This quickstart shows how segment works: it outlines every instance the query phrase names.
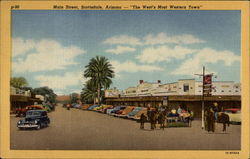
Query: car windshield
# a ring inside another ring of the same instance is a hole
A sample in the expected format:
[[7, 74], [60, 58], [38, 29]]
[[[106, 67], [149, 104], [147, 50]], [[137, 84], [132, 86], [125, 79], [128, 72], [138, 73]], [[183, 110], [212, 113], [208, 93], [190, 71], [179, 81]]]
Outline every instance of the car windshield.
[[41, 113], [37, 111], [29, 111], [25, 114], [28, 116], [39, 116]]

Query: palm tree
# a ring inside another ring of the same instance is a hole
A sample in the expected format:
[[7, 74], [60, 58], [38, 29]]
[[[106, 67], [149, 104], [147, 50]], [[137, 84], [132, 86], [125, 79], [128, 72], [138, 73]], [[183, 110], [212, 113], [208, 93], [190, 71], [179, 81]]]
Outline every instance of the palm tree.
[[97, 56], [94, 58], [90, 59], [90, 62], [85, 66], [84, 77], [86, 78], [90, 78], [92, 84], [91, 85], [95, 87], [97, 90], [97, 96], [98, 104], [100, 104], [100, 100], [101, 90], [102, 88], [107, 89], [112, 83], [111, 77], [112, 78], [114, 77], [114, 73], [112, 65], [110, 63], [106, 57], [102, 56], [101, 57]]
[[94, 87], [93, 82], [90, 81], [92, 80], [88, 80], [86, 83], [85, 85], [84, 83], [84, 88], [82, 90], [81, 94], [81, 98], [83, 102], [87, 101], [87, 103], [90, 102], [94, 101], [94, 105], [95, 103], [95, 99], [97, 95], [97, 92], [95, 86]]

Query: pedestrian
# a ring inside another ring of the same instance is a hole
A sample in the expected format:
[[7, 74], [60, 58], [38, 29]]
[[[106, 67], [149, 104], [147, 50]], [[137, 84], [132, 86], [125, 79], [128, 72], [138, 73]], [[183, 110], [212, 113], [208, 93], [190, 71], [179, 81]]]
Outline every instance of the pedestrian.
[[179, 116], [182, 112], [181, 106], [179, 104], [177, 111], [177, 112]]
[[179, 104], [177, 111], [177, 113], [179, 117], [180, 121], [183, 121], [183, 110]]
[[146, 122], [147, 118], [143, 112], [140, 117], [140, 129], [144, 129], [144, 123]]
[[70, 110], [70, 104], [67, 104], [67, 110]]

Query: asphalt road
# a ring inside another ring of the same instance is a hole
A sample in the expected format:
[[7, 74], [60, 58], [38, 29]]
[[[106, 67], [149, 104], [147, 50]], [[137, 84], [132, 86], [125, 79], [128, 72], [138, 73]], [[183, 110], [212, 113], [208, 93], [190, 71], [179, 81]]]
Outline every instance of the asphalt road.
[[201, 121], [193, 121], [191, 128], [167, 128], [163, 130], [158, 129], [153, 131], [150, 130], [150, 124], [145, 124], [145, 130], [139, 130], [139, 123], [131, 120], [118, 118], [95, 112], [75, 109], [67, 110], [58, 105], [55, 111], [48, 114], [52, 122], [49, 127], [38, 130], [27, 130], [21, 131], [17, 129], [16, 124], [19, 119], [11, 115], [11, 149], [24, 150], [240, 150], [241, 126], [239, 125], [230, 125], [226, 133], [221, 133], [222, 128], [220, 124], [218, 125], [216, 133], [209, 133], [201, 129]]

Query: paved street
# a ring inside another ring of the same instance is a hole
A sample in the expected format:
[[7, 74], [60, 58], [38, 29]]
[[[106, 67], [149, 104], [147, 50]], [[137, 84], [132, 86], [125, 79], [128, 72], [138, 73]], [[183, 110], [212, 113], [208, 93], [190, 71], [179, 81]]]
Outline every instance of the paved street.
[[57, 105], [56, 111], [48, 114], [51, 120], [50, 126], [37, 131], [38, 130], [27, 130], [21, 131], [16, 128], [16, 123], [21, 118], [11, 117], [11, 149], [51, 150], [118, 150], [174, 150], [178, 149], [187, 150], [210, 150], [208, 149], [219, 150], [240, 149], [240, 141], [241, 125], [230, 125], [226, 134], [221, 133], [222, 128], [219, 124], [219, 131], [213, 134], [201, 130], [200, 121], [194, 121], [191, 128], [166, 128], [164, 131], [159, 129], [153, 131], [149, 130], [150, 126], [147, 122], [146, 126], [146, 130], [139, 130], [139, 123], [131, 120], [118, 118], [95, 112], [74, 109], [68, 110]]

